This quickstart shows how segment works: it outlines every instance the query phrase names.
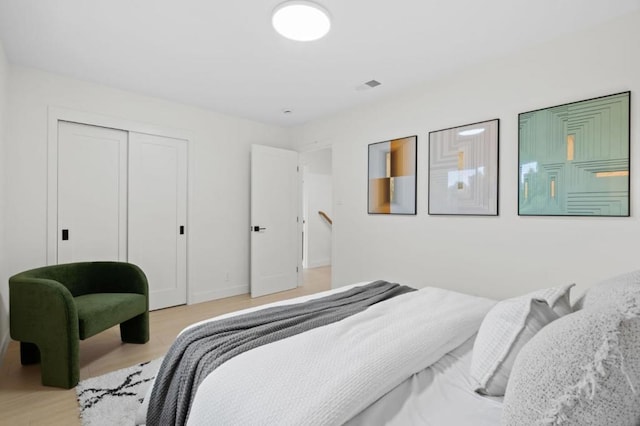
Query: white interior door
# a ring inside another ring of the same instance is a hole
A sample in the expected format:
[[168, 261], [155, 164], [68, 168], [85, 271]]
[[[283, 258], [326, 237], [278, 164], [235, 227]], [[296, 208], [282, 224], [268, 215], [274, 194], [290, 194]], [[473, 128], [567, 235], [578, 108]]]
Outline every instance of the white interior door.
[[300, 205], [300, 189], [298, 173], [298, 154], [292, 151], [253, 144], [251, 155], [251, 296], [255, 297], [296, 288], [298, 284], [298, 268], [300, 264], [299, 252], [301, 240], [298, 221]]
[[106, 128], [60, 121], [58, 125], [58, 186], [57, 263], [102, 260], [123, 261], [127, 259], [126, 245], [127, 229], [126, 224], [127, 132]]
[[186, 245], [187, 193], [187, 142], [170, 138], [131, 132], [129, 146], [129, 261], [141, 267], [147, 276], [149, 284], [149, 298], [150, 309], [157, 309], [186, 303]]

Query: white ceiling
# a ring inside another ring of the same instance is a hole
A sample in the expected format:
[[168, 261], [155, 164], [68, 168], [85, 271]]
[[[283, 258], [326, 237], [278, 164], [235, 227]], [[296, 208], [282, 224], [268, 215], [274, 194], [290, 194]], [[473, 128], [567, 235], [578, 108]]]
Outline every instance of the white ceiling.
[[[458, 69], [609, 20], [640, 9], [639, 0], [316, 0], [330, 11], [333, 21], [331, 33], [322, 40], [304, 43], [282, 39], [270, 26], [270, 13], [281, 0], [35, 0], [0, 0], [0, 37], [10, 63], [43, 69], [77, 78], [268, 123], [286, 126], [298, 125], [356, 105], [384, 97]], [[371, 78], [383, 83], [375, 89], [355, 90]]]

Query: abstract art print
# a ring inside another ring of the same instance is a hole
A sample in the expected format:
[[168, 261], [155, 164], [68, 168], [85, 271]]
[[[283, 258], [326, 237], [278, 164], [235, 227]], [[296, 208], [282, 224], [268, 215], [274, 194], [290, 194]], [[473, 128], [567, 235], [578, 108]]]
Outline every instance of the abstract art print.
[[629, 216], [630, 91], [532, 111], [519, 114], [519, 192], [518, 215], [570, 216]]
[[498, 215], [498, 168], [499, 119], [486, 121], [435, 131], [429, 133], [429, 195], [428, 214], [433, 215]]
[[370, 144], [368, 151], [368, 214], [397, 214], [416, 215], [416, 179], [417, 157], [417, 135], [393, 140]]

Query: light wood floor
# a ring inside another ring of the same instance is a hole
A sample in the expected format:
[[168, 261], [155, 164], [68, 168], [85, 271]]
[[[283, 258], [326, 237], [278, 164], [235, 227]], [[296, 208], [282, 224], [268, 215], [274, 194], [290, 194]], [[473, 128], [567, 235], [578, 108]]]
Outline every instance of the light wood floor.
[[[304, 285], [294, 290], [252, 299], [247, 294], [188, 306], [181, 306], [150, 312], [151, 339], [146, 345], [124, 344], [120, 341], [119, 328], [115, 327], [88, 339], [80, 342], [80, 380], [100, 375], [159, 357], [165, 353], [179, 332], [188, 325], [201, 320], [225, 313], [276, 301], [313, 293], [330, 289], [330, 266], [305, 270], [304, 277]], [[0, 425], [79, 425], [78, 408], [74, 389], [67, 390], [42, 386], [40, 380], [40, 365], [21, 366], [20, 362], [18, 342], [12, 340], [0, 368]]]

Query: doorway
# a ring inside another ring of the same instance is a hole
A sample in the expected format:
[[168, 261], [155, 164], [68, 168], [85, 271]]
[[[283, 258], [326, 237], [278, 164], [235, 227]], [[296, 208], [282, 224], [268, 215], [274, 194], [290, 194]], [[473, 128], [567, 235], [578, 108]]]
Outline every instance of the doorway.
[[301, 154], [300, 159], [303, 174], [302, 178], [303, 184], [303, 235], [302, 239], [303, 253], [302, 260], [304, 269], [331, 267], [333, 204], [332, 166], [332, 148], [328, 148]]

